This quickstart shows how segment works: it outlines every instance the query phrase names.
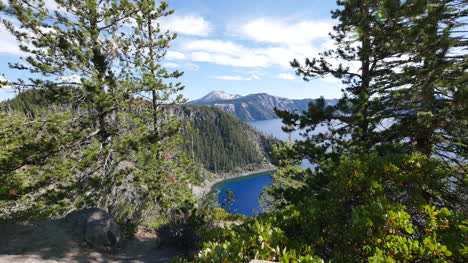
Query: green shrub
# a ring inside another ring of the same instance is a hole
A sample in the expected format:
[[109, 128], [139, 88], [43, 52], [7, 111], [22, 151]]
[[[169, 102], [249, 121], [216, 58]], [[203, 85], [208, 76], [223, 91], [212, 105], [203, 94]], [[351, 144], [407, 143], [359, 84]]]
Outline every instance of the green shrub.
[[340, 262], [466, 262], [468, 254], [465, 239], [467, 232], [467, 222], [460, 204], [456, 199], [450, 199], [461, 190], [450, 184], [454, 171], [441, 168], [439, 161], [422, 156], [388, 155], [369, 154], [361, 156], [343, 156], [338, 166], [330, 162], [322, 163], [318, 172], [291, 170], [301, 173], [289, 176], [303, 179], [298, 188], [294, 183], [278, 185], [282, 178], [275, 182], [269, 193], [277, 199], [282, 199], [283, 203], [272, 210], [231, 229], [214, 229], [208, 233], [208, 237], [195, 262], [247, 262], [252, 259], [260, 259], [284, 262], [320, 262], [325, 261]]

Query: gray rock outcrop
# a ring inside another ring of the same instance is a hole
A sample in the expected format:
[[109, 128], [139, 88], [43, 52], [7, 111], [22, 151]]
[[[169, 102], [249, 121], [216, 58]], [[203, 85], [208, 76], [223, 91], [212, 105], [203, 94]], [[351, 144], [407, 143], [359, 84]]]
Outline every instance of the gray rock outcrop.
[[84, 241], [94, 249], [96, 250], [107, 251], [117, 246], [122, 241], [122, 235], [120, 227], [106, 211], [98, 208], [92, 208], [73, 212], [67, 215], [64, 220], [66, 223], [76, 227], [76, 230], [82, 233]]

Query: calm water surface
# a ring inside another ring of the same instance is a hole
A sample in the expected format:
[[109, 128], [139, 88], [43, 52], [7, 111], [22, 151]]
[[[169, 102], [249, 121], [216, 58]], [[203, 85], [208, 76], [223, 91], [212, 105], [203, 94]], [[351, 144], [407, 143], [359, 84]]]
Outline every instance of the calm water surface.
[[252, 175], [223, 181], [215, 185], [213, 188], [217, 192], [218, 196], [218, 201], [220, 205], [227, 196], [225, 192], [227, 189], [231, 189], [234, 195], [234, 199], [237, 200], [233, 204], [231, 213], [241, 214], [249, 216], [253, 216], [256, 211], [261, 213], [261, 208], [258, 199], [263, 188], [267, 186], [274, 181], [268, 173], [259, 173]]
[[[270, 173], [260, 173], [254, 175], [231, 179], [229, 180], [223, 181], [213, 186], [213, 190], [218, 193], [218, 202], [221, 204], [226, 196], [225, 191], [230, 188], [233, 191], [234, 197], [237, 201], [233, 204], [233, 213], [243, 214], [249, 216], [253, 216], [255, 211], [260, 212], [262, 209], [259, 204], [258, 198], [263, 189], [273, 182]], [[299, 132], [297, 131], [290, 136], [286, 133], [282, 131], [281, 126], [282, 126], [281, 119], [272, 119], [274, 120], [248, 121], [247, 123], [261, 132], [267, 135], [271, 135], [280, 140], [287, 141], [291, 138], [292, 141], [300, 138]], [[305, 159], [300, 165], [304, 167], [312, 167], [312, 165]]]
[[[232, 190], [237, 201], [234, 206], [238, 213], [250, 216], [254, 214], [253, 210], [261, 211], [259, 205], [258, 198], [263, 188], [268, 186], [273, 180], [267, 173], [262, 173], [251, 176], [243, 177], [232, 180], [222, 182], [214, 187], [213, 189], [218, 192], [218, 199], [221, 203], [224, 197], [224, 191], [228, 189]], [[259, 131], [267, 135], [271, 135], [280, 140], [285, 141], [289, 140], [293, 141], [301, 139], [300, 131], [296, 131], [291, 134], [288, 134], [282, 131], [281, 127], [283, 126], [281, 119], [272, 119], [274, 120], [248, 121], [247, 123]], [[303, 160], [300, 165], [305, 168], [313, 168], [314, 165], [307, 160]], [[329, 128], [326, 126], [318, 126], [312, 134], [316, 134], [320, 132], [324, 132]], [[384, 129], [393, 123], [389, 120], [384, 120], [380, 129]]]

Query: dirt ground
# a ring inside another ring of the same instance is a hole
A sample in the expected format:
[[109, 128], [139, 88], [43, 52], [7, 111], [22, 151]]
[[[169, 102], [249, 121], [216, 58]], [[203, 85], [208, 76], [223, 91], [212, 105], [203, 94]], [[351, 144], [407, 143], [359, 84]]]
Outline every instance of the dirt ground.
[[101, 252], [97, 252], [87, 247], [85, 243], [81, 241], [79, 236], [59, 223], [52, 221], [16, 223], [0, 223], [0, 263], [34, 263], [39, 262], [43, 263], [64, 262], [97, 263], [130, 262], [134, 263], [145, 262], [170, 262], [174, 257], [184, 255], [182, 250], [172, 247], [156, 247], [156, 234], [150, 231], [140, 229], [133, 238], [124, 241], [115, 251], [107, 253]]

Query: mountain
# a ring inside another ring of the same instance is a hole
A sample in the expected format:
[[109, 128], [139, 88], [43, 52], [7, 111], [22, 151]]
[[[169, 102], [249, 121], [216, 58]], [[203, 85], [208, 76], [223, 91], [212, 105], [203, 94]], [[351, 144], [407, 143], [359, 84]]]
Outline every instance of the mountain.
[[196, 104], [201, 105], [217, 101], [226, 100], [230, 100], [234, 99], [241, 98], [241, 96], [236, 94], [236, 95], [231, 94], [223, 91], [212, 91], [212, 92], [197, 100], [191, 101], [190, 104]]
[[[222, 110], [233, 114], [242, 120], [246, 121], [251, 120], [265, 120], [277, 118], [274, 108], [277, 108], [281, 110], [294, 111], [294, 110], [303, 111], [308, 108], [308, 103], [316, 99], [291, 99], [274, 96], [264, 93], [252, 94], [244, 96], [234, 95], [224, 92], [214, 91], [199, 99], [187, 103], [190, 104], [204, 105], [221, 109]], [[325, 101], [329, 105], [335, 105], [338, 101], [338, 99], [329, 99]]]

